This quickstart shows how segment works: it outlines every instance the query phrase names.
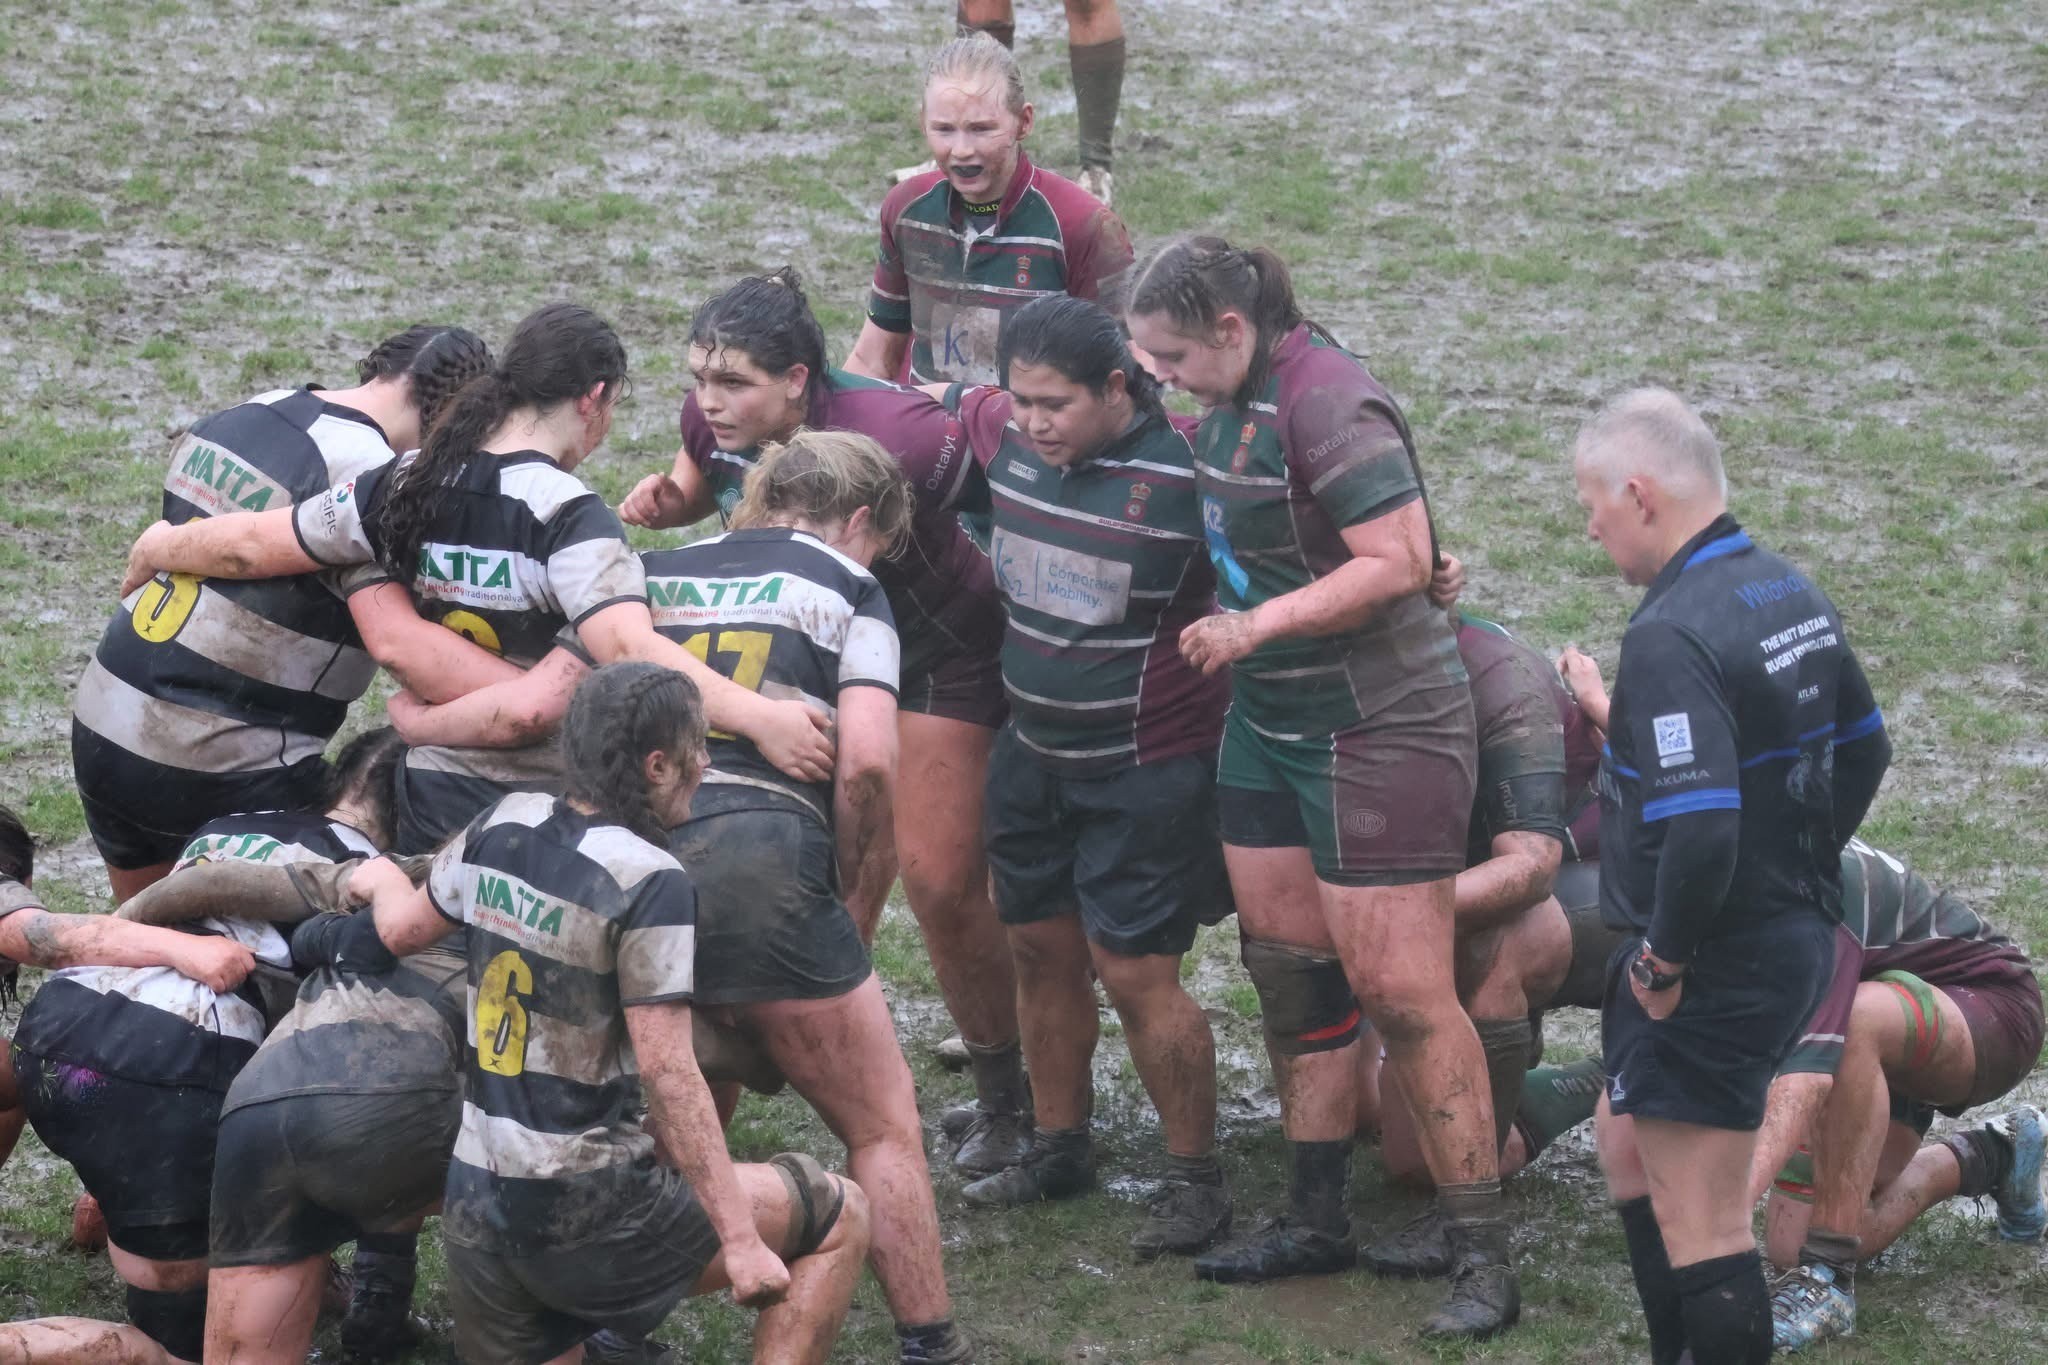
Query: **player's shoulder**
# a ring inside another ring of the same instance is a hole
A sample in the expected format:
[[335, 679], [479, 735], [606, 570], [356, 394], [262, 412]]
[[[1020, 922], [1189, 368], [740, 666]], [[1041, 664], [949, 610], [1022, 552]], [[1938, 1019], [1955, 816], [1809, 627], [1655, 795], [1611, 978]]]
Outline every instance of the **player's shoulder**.
[[500, 461], [495, 475], [499, 493], [522, 503], [539, 522], [551, 522], [566, 508], [584, 499], [597, 500], [597, 495], [575, 475], [543, 457]]
[[1082, 234], [1097, 235], [1108, 233], [1127, 238], [1127, 230], [1116, 213], [1081, 185], [1045, 167], [1033, 164], [1029, 169], [1030, 178], [1018, 207], [1024, 207], [1034, 195], [1058, 225], [1063, 237], [1077, 237]]
[[920, 173], [896, 184], [885, 196], [879, 213], [885, 230], [914, 210], [922, 217], [945, 210], [944, 197], [948, 187], [944, 174], [936, 169]]
[[575, 852], [601, 869], [625, 897], [632, 898], [650, 878], [683, 876], [682, 866], [670, 851], [617, 824], [592, 821], [576, 841]]

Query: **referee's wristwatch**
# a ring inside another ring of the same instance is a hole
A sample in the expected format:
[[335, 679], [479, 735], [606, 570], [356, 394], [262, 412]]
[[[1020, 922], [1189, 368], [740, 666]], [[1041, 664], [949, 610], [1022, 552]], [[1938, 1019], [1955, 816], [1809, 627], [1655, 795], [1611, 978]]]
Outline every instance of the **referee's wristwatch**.
[[1685, 975], [1685, 964], [1678, 964], [1670, 970], [1659, 969], [1646, 941], [1629, 967], [1631, 980], [1645, 991], [1654, 993], [1670, 989], [1680, 983]]

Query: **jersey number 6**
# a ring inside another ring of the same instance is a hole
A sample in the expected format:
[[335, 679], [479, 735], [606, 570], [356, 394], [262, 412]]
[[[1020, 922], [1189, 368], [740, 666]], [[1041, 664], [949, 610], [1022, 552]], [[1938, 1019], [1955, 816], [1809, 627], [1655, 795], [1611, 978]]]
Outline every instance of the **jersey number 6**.
[[138, 635], [152, 643], [166, 643], [176, 636], [197, 604], [202, 578], [185, 572], [153, 577], [142, 590], [131, 614], [132, 625]]
[[485, 1072], [509, 1077], [523, 1074], [530, 1022], [520, 997], [533, 991], [533, 973], [518, 952], [509, 950], [499, 953], [488, 963], [479, 986], [476, 1009], [476, 1052], [479, 1064]]

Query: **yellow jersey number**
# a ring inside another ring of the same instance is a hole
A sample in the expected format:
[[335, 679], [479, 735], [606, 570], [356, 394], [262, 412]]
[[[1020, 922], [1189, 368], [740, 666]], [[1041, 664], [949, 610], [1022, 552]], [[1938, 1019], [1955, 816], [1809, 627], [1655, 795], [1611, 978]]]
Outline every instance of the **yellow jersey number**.
[[157, 574], [143, 589], [131, 614], [132, 625], [138, 635], [152, 643], [166, 643], [178, 634], [198, 602], [202, 577], [187, 573]]
[[[738, 656], [731, 675], [731, 681], [749, 691], [758, 691], [765, 675], [773, 640], [772, 634], [765, 631], [725, 630], [717, 632], [715, 646], [712, 631], [697, 632], [683, 640], [681, 645], [699, 660], [709, 665], [709, 653], [714, 647], [722, 654], [732, 654]], [[736, 738], [731, 733], [713, 729], [711, 737], [721, 739]]]
[[530, 994], [535, 983], [531, 969], [518, 951], [508, 950], [498, 954], [487, 964], [478, 991], [476, 1010], [476, 1051], [479, 1064], [485, 1072], [509, 1077], [523, 1074], [530, 1025], [522, 997]]
[[450, 612], [438, 621], [444, 627], [468, 639], [494, 655], [503, 655], [499, 637], [488, 621], [474, 612], [459, 609]]

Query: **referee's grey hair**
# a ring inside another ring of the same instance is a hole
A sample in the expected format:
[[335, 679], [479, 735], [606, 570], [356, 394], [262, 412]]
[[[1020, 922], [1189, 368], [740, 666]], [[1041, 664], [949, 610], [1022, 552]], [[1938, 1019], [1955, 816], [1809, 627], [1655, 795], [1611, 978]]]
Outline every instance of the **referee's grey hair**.
[[1718, 440], [1699, 414], [1673, 391], [1659, 387], [1642, 387], [1617, 395], [1580, 428], [1574, 443], [1575, 460], [1601, 473], [1611, 489], [1633, 472], [1647, 472], [1659, 478], [1675, 494], [1686, 495], [1709, 491], [1725, 500], [1728, 485]]
[[1006, 107], [1011, 113], [1021, 116], [1026, 102], [1022, 76], [1014, 55], [1009, 49], [985, 32], [977, 32], [951, 40], [938, 49], [926, 65], [924, 84], [920, 89], [920, 103], [934, 81], [946, 79], [968, 84], [984, 79], [1001, 87]]

